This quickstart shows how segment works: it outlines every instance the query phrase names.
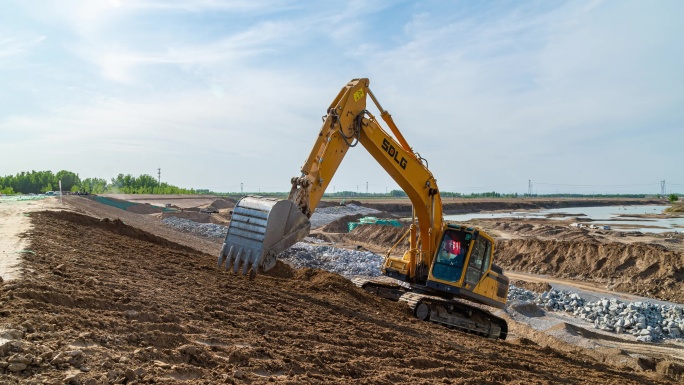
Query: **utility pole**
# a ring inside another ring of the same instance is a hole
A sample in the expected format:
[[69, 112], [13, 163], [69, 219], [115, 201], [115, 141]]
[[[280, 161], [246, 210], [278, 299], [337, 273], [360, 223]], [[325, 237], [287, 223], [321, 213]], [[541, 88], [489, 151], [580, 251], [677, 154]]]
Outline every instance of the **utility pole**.
[[241, 190], [241, 195], [243, 192], [243, 183], [240, 184]]
[[666, 182], [667, 181], [663, 180], [661, 182], [661, 196], [663, 196], [663, 198], [666, 194]]
[[533, 186], [531, 180], [528, 180], [528, 196], [532, 196], [532, 194]]
[[368, 182], [366, 182], [366, 194], [368, 194]]
[[161, 185], [161, 181], [160, 183], [161, 177], [161, 168], [158, 168], [158, 181], [159, 185]]

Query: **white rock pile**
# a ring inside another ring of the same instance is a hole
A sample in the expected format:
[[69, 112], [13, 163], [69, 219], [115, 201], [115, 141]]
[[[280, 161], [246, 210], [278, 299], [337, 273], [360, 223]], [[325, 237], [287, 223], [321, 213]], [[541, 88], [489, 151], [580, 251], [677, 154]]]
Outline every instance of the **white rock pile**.
[[331, 206], [332, 207], [317, 208], [312, 215], [310, 219], [311, 223], [311, 228], [313, 229], [324, 226], [332, 222], [345, 216], [359, 214], [366, 215], [379, 213], [380, 211], [375, 209], [364, 207], [353, 204], [347, 204], [349, 205]]
[[680, 339], [684, 337], [684, 307], [672, 305], [663, 305], [646, 301], [642, 302], [625, 302], [615, 299], [602, 298], [594, 302], [586, 301], [576, 293], [553, 289], [540, 295], [511, 285], [508, 300], [530, 301], [547, 310], [569, 313], [594, 325], [596, 329], [618, 333], [628, 333], [634, 335], [637, 341], [646, 342], [653, 342], [665, 339]]
[[299, 242], [279, 255], [278, 259], [290, 262], [294, 267], [299, 268], [305, 267], [321, 269], [339, 274], [348, 277], [359, 275], [366, 276], [376, 276], [380, 275], [380, 269], [384, 258], [374, 253], [366, 251], [349, 250], [325, 245], [315, 245]]
[[228, 228], [229, 227], [211, 223], [200, 223], [192, 221], [188, 219], [173, 217], [169, 217], [162, 219], [162, 222], [167, 225], [185, 232], [189, 232], [203, 237], [212, 238], [225, 238]]

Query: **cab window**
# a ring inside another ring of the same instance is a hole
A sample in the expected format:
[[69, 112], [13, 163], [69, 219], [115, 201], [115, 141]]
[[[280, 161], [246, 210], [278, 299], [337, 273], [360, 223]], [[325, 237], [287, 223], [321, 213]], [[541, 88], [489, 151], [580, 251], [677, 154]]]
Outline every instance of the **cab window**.
[[484, 237], [479, 237], [475, 240], [466, 273], [466, 282], [475, 285], [479, 282], [484, 272], [488, 270], [491, 259], [491, 252], [492, 248], [491, 242]]
[[472, 235], [458, 231], [446, 231], [439, 249], [434, 265], [432, 273], [435, 278], [455, 282], [461, 279], [462, 272], [464, 267], [465, 259], [470, 243], [470, 236]]

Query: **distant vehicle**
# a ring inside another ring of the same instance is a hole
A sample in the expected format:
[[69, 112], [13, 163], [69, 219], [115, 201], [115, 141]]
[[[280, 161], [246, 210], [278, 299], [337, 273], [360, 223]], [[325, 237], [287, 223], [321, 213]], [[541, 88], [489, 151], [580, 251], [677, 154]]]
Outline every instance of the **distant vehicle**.
[[49, 196], [54, 196], [55, 194], [55, 192], [53, 191], [48, 191], [44, 193], [44, 195]]
[[603, 228], [603, 230], [611, 230], [611, 227], [606, 225], [604, 225]]
[[593, 225], [593, 224], [588, 227], [591, 229], [599, 229], [599, 227], [595, 225]]

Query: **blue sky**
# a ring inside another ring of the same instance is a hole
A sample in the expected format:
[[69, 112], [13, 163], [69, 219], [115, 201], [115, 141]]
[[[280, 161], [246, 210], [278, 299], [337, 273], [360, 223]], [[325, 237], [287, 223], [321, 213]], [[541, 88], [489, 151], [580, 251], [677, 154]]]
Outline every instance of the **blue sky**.
[[[684, 193], [684, 49], [684, 1], [491, 2], [457, 1], [355, 1], [71, 0], [31, 2], [0, 1], [0, 175], [30, 170], [72, 170], [84, 177], [110, 178], [119, 173], [155, 175], [160, 166], [163, 180], [177, 186], [237, 192], [242, 182], [249, 191], [286, 191], [310, 150], [328, 105], [350, 78], [369, 77], [375, 94], [391, 114], [413, 148], [426, 158], [442, 190], [464, 192], [526, 192], [531, 179], [536, 193], [660, 192], [660, 180], [667, 181], [668, 191]], [[381, 191], [398, 187], [360, 146], [347, 156], [330, 186], [337, 190]]]

